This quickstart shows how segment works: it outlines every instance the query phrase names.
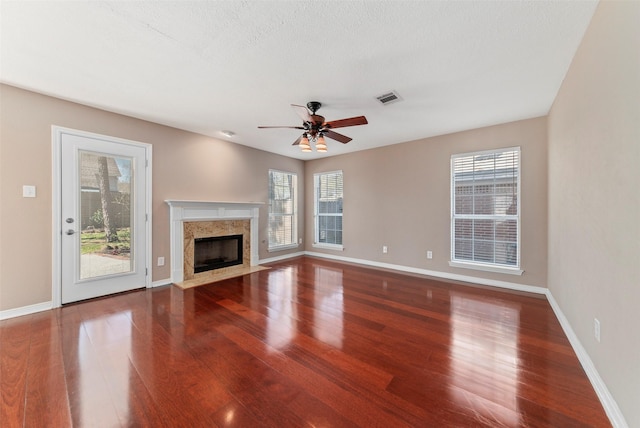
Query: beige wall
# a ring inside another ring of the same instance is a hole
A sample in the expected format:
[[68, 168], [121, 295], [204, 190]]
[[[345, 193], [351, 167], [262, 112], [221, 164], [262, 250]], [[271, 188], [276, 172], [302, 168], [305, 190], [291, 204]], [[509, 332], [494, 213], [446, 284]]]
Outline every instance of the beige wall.
[[[306, 197], [306, 249], [338, 256], [406, 266], [416, 268], [542, 287], [546, 287], [547, 221], [547, 129], [546, 118], [532, 119], [436, 137], [349, 154], [310, 161], [306, 165], [305, 194], [313, 195], [313, 174], [343, 169], [344, 183], [343, 251], [322, 250], [310, 247], [313, 240], [313, 198]], [[450, 156], [454, 154], [514, 146], [521, 146], [522, 165], [521, 170], [522, 214], [521, 265], [525, 272], [520, 276], [449, 267], [450, 253]], [[433, 250], [433, 260], [426, 259], [426, 250]], [[388, 254], [382, 254], [382, 245], [388, 245]]]
[[[542, 118], [491, 127], [309, 162], [306, 167], [303, 162], [211, 138], [88, 107], [0, 84], [0, 235], [0, 311], [51, 301], [51, 217], [52, 195], [51, 124], [153, 144], [153, 260], [162, 255], [169, 261], [168, 209], [164, 199], [188, 199], [234, 201], [267, 201], [267, 170], [273, 168], [299, 173], [300, 201], [306, 190], [311, 195], [313, 172], [337, 169], [344, 169], [347, 197], [345, 203], [345, 249], [342, 256], [530, 285], [546, 286], [546, 120]], [[517, 145], [522, 147], [523, 214], [522, 266], [525, 271], [522, 277], [457, 269], [448, 267], [449, 250], [449, 157], [455, 153]], [[304, 228], [304, 210], [308, 210], [307, 221], [312, 222], [312, 198], [300, 204], [300, 236], [305, 233], [306, 250], [318, 251], [309, 245], [313, 240], [313, 228]], [[261, 212], [260, 259], [288, 253], [270, 253], [266, 252], [266, 206]], [[169, 279], [171, 267], [167, 264], [163, 267], [152, 266], [153, 281]], [[37, 185], [38, 198], [21, 198], [23, 184]], [[428, 261], [424, 255], [427, 250], [434, 251], [434, 258]], [[382, 256], [381, 245], [389, 245], [389, 253]]]
[[[626, 418], [629, 426], [640, 427], [640, 127], [640, 2], [623, 2], [603, 1], [599, 5], [552, 108], [549, 118], [549, 288]], [[601, 343], [594, 339], [594, 317], [601, 321]]]
[[[51, 126], [55, 125], [153, 144], [153, 260], [160, 256], [170, 259], [168, 209], [164, 199], [181, 199], [235, 201], [268, 201], [268, 169], [273, 168], [298, 173], [300, 190], [304, 185], [304, 163], [301, 161], [128, 117], [111, 113], [0, 84], [0, 311], [51, 301], [52, 219], [52, 147]], [[288, 252], [268, 253], [266, 245], [267, 205], [260, 211], [260, 258], [274, 257]], [[155, 282], [170, 278], [170, 267], [168, 263], [163, 267], [152, 267], [152, 277]], [[21, 197], [24, 184], [37, 185], [37, 197], [33, 199]], [[300, 204], [300, 237], [303, 230], [303, 204]]]

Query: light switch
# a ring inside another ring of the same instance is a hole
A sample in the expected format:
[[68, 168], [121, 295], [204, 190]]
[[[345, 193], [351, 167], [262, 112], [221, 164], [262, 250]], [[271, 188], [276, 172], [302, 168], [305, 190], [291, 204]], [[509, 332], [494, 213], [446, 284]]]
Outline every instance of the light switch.
[[27, 197], [31, 198], [35, 198], [36, 196], [36, 186], [32, 185], [23, 185], [23, 197], [27, 198]]

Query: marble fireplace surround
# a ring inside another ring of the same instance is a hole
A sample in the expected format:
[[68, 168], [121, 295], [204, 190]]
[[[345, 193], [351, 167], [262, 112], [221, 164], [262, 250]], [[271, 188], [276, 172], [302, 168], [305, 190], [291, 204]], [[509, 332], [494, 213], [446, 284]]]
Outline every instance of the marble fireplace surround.
[[[248, 220], [250, 233], [249, 246], [249, 266], [258, 266], [259, 233], [258, 229], [259, 207], [265, 204], [258, 202], [231, 202], [176, 200], [165, 200], [170, 209], [170, 226], [171, 282], [180, 283], [190, 278], [191, 274], [184, 271], [185, 261], [184, 253], [185, 237], [185, 222], [190, 230], [198, 229], [194, 222], [210, 222], [240, 220]], [[203, 231], [213, 226], [209, 224], [203, 224]], [[229, 225], [234, 223], [229, 221]], [[245, 259], [247, 253], [245, 250]]]

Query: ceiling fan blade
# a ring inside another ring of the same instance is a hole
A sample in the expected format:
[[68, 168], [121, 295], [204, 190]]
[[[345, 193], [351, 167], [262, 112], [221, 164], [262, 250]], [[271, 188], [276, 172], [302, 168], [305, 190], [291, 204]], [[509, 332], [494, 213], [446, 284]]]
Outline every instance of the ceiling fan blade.
[[301, 141], [305, 134], [302, 134], [293, 144], [294, 146], [299, 145]]
[[330, 130], [324, 130], [323, 133], [326, 137], [333, 139], [342, 143], [345, 144], [352, 140], [351, 138], [341, 134], [335, 132]]
[[259, 129], [276, 128], [281, 128], [296, 129], [300, 129], [304, 130], [305, 128], [301, 126], [258, 126]]
[[324, 127], [329, 128], [335, 128], [352, 126], [361, 125], [367, 124], [368, 122], [365, 116], [360, 116], [356, 117], [348, 118], [324, 123]]
[[309, 112], [307, 108], [303, 106], [292, 104], [291, 105], [291, 106], [302, 119], [305, 122], [313, 122], [313, 121]]

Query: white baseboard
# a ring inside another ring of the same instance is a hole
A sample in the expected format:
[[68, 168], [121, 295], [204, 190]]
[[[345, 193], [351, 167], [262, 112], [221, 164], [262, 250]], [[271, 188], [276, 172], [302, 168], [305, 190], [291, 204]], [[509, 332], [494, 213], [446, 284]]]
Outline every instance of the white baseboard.
[[279, 256], [277, 256], [259, 260], [259, 264], [267, 263], [271, 263], [296, 257], [302, 256], [306, 254], [306, 252], [302, 251], [300, 252], [290, 253]]
[[424, 269], [401, 265], [393, 264], [353, 258], [323, 253], [312, 252], [306, 251], [305, 255], [336, 260], [369, 266], [400, 271], [445, 279], [508, 289], [533, 293], [538, 294], [547, 294], [547, 289], [543, 287], [528, 285], [496, 280], [480, 278], [471, 276]]
[[547, 289], [546, 295], [549, 302], [571, 345], [597, 394], [612, 425], [617, 428], [628, 428], [628, 425], [624, 417], [615, 400], [609, 391], [596, 369], [586, 350], [581, 343], [555, 299], [549, 290]]
[[153, 288], [168, 285], [172, 284], [172, 282], [170, 278], [165, 279], [152, 282], [150, 288]]
[[45, 302], [17, 308], [1, 311], [0, 312], [0, 320], [2, 320], [21, 316], [28, 315], [35, 313], [49, 310], [53, 308], [53, 304], [50, 300], [49, 302]]

